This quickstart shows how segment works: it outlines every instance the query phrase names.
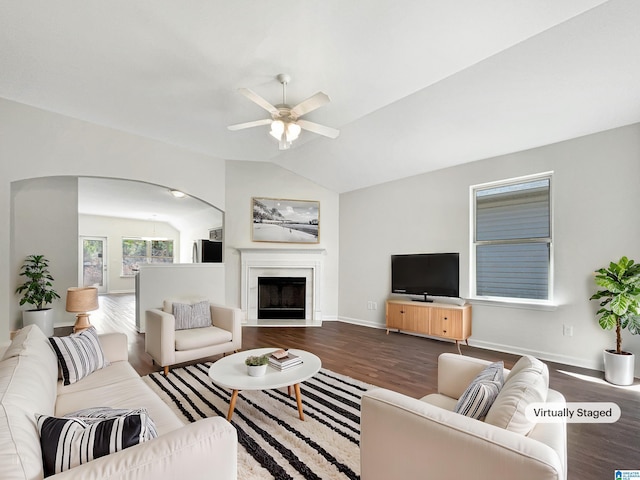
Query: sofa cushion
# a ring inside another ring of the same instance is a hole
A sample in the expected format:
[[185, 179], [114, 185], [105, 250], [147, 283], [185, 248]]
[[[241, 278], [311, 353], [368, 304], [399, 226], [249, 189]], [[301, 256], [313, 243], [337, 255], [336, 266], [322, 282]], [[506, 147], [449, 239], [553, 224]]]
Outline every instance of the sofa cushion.
[[107, 368], [97, 371], [90, 376], [75, 384], [64, 386], [59, 382], [58, 396], [55, 405], [55, 416], [61, 417], [70, 413], [84, 409], [106, 405], [113, 408], [134, 409], [143, 406], [147, 410], [155, 425], [159, 435], [181, 428], [185, 422], [175, 415], [169, 406], [161, 400], [139, 376], [128, 362], [114, 362]]
[[62, 372], [64, 383], [66, 385], [72, 384], [98, 370], [110, 365], [103, 352], [95, 327], [91, 327], [81, 332], [72, 334], [67, 337], [50, 337], [49, 340], [57, 356]]
[[432, 393], [420, 398], [420, 401], [433, 405], [438, 407], [452, 412], [457, 404], [457, 400], [442, 394], [436, 393]]
[[32, 325], [22, 329], [15, 337], [6, 352], [10, 352], [4, 360], [0, 361], [0, 452], [4, 460], [0, 462], [0, 478], [43, 478], [42, 457], [35, 416], [36, 412], [53, 414], [56, 398], [57, 364], [55, 355], [49, 344], [47, 338], [37, 326]]
[[536, 402], [545, 402], [547, 398], [549, 379], [548, 367], [541, 361], [531, 356], [523, 356], [516, 363], [506, 379], [503, 387], [485, 417], [485, 422], [526, 436], [536, 424], [527, 418], [525, 411], [527, 405]]
[[108, 407], [94, 407], [72, 412], [64, 416], [66, 418], [74, 418], [80, 420], [88, 425], [99, 422], [103, 420], [126, 416], [127, 415], [140, 415], [143, 422], [143, 436], [145, 441], [158, 437], [157, 430], [153, 421], [145, 408], [127, 409], [119, 409]]
[[207, 327], [212, 325], [210, 308], [208, 301], [202, 301], [193, 304], [179, 303], [173, 303], [173, 313], [175, 320], [175, 330], [178, 330]]
[[209, 326], [211, 327], [175, 331], [175, 350], [182, 351], [191, 350], [221, 344], [232, 341], [232, 333], [226, 330], [217, 327]]
[[103, 456], [116, 452], [145, 441], [144, 434], [146, 412], [111, 418], [88, 424], [76, 418], [58, 418], [46, 415], [37, 415], [37, 423], [42, 451], [42, 459], [45, 477], [61, 472]]
[[490, 364], [475, 377], [460, 397], [454, 409], [454, 412], [476, 419], [482, 418], [486, 415], [499, 393], [504, 381], [503, 375], [504, 363], [501, 361]]

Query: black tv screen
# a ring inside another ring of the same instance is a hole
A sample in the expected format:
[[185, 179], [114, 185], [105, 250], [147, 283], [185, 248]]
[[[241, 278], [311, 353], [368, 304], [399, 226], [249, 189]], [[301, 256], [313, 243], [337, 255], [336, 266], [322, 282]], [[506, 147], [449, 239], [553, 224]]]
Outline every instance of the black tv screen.
[[455, 297], [459, 297], [459, 253], [425, 253], [423, 254], [400, 254], [391, 256], [391, 284], [393, 293], [416, 295], [425, 295]]

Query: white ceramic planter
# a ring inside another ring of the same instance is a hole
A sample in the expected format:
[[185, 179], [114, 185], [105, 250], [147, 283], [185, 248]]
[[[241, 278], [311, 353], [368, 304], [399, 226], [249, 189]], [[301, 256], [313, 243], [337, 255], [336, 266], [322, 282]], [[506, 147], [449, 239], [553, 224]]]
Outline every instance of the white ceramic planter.
[[630, 353], [628, 354], [621, 354], [611, 353], [613, 352], [605, 349], [604, 356], [605, 380], [616, 385], [631, 385], [634, 381], [634, 373], [635, 355]]
[[268, 366], [266, 363], [265, 365], [251, 366], [247, 366], [248, 374], [249, 376], [258, 377], [263, 376], [266, 372]]
[[23, 326], [27, 326], [33, 324], [37, 325], [45, 334], [47, 337], [54, 336], [54, 311], [49, 307], [48, 309], [38, 310], [26, 310], [22, 312]]

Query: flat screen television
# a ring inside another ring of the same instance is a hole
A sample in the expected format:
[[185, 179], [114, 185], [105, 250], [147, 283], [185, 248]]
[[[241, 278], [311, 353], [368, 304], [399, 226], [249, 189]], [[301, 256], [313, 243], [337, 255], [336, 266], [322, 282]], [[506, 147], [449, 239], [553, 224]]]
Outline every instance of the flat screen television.
[[424, 296], [424, 301], [428, 301], [427, 296], [459, 297], [459, 253], [423, 253], [421, 254], [400, 254], [391, 256], [391, 283], [392, 293]]

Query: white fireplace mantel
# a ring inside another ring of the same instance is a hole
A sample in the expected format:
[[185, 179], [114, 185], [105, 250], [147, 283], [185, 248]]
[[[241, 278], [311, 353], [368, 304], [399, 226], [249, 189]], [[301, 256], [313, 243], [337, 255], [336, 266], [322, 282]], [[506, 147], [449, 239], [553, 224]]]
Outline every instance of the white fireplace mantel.
[[302, 276], [307, 278], [308, 293], [306, 303], [306, 315], [305, 322], [309, 324], [318, 324], [322, 321], [321, 305], [323, 279], [322, 270], [326, 250], [317, 248], [238, 248], [241, 259], [241, 306], [247, 323], [257, 323], [257, 280], [259, 276]]

